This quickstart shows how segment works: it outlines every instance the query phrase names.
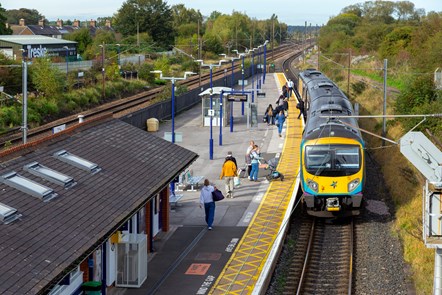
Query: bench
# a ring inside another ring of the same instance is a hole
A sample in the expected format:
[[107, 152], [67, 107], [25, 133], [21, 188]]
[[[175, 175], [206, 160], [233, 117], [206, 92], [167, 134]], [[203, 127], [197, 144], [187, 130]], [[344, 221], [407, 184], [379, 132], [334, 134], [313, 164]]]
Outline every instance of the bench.
[[200, 181], [204, 179], [204, 176], [191, 176], [187, 178], [187, 184], [188, 184], [192, 187], [187, 191], [198, 191], [195, 189], [194, 188], [195, 185], [197, 189]]
[[169, 203], [171, 207], [171, 209], [174, 208], [175, 210], [176, 206], [177, 208], [178, 202], [183, 196], [183, 194], [174, 194], [170, 193], [172, 194], [169, 197]]

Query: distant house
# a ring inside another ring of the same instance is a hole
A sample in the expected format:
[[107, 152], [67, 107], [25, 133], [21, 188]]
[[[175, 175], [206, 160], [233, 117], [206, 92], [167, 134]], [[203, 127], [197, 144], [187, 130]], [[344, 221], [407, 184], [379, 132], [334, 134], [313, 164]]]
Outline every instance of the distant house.
[[45, 20], [41, 19], [38, 24], [39, 25], [26, 25], [24, 19], [20, 19], [19, 24], [20, 25], [12, 25], [8, 26], [12, 29], [14, 35], [39, 35], [48, 37], [61, 39], [62, 38], [62, 34], [61, 33], [55, 26], [51, 26], [45, 25]]
[[9, 25], [13, 32], [13, 35], [40, 35], [55, 38], [61, 39], [65, 35], [79, 29], [83, 28], [87, 28], [92, 36], [96, 36], [95, 35], [98, 30], [113, 31], [110, 20], [106, 20], [105, 26], [97, 26], [97, 22], [95, 20], [91, 20], [88, 22], [83, 22], [83, 24], [78, 20], [74, 20], [72, 25], [64, 25], [62, 20], [58, 19], [55, 26], [46, 25], [44, 19], [40, 20], [38, 25], [26, 25], [24, 19], [20, 19], [19, 24], [17, 25]]
[[46, 56], [57, 57], [64, 57], [68, 56], [70, 60], [75, 60], [77, 55], [77, 43], [78, 42], [38, 35], [0, 35], [0, 51], [6, 56], [15, 60], [24, 58], [31, 61], [33, 58]]
[[101, 286], [101, 291], [105, 294], [108, 286], [139, 287], [153, 269], [147, 269], [147, 254], [153, 247], [153, 238], [161, 231], [169, 231], [169, 184], [197, 158], [197, 154], [123, 122], [109, 117], [103, 121], [78, 124], [48, 138], [0, 152], [0, 235], [2, 239], [0, 246], [0, 294], [80, 294], [81, 286], [87, 281]]

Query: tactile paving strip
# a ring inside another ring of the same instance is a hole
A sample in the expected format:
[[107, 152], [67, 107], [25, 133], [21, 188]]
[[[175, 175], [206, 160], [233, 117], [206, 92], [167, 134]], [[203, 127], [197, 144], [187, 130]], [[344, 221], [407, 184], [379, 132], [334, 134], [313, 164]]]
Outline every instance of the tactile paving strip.
[[[234, 252], [231, 258], [226, 265], [210, 291], [209, 294], [250, 294], [260, 275], [269, 253], [276, 238], [280, 231], [280, 227], [292, 195], [299, 167], [299, 154], [302, 135], [302, 128], [301, 120], [297, 120], [296, 100], [293, 95], [289, 102], [289, 107], [288, 116], [286, 120], [286, 133], [284, 145], [282, 153], [277, 170], [285, 175], [284, 181], [275, 180], [271, 182], [262, 202], [249, 226]], [[287, 81], [283, 73], [277, 73], [277, 81], [282, 85]]]

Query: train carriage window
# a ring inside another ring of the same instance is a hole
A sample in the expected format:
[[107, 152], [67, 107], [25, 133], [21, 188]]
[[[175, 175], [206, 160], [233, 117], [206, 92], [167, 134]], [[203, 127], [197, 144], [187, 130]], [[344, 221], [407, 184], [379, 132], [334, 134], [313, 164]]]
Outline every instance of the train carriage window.
[[305, 167], [307, 171], [312, 174], [326, 176], [341, 176], [354, 174], [360, 170], [360, 151], [359, 146], [355, 145], [314, 145], [312, 146], [306, 146], [305, 153]]
[[359, 168], [359, 151], [357, 147], [353, 147], [351, 148], [347, 148], [337, 149], [335, 155], [336, 155], [335, 160], [335, 164], [337, 168]]

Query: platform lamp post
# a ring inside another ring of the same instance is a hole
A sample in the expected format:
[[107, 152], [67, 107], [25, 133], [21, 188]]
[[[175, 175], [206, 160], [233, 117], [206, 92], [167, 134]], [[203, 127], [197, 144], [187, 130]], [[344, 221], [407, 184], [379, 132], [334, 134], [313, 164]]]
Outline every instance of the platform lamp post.
[[252, 103], [254, 103], [254, 95], [255, 91], [254, 82], [254, 51], [258, 48], [252, 48], [254, 49], [250, 49], [249, 52], [251, 55], [251, 64], [252, 86]]
[[160, 74], [160, 79], [163, 80], [171, 80], [172, 84], [172, 93], [171, 102], [172, 100], [171, 112], [172, 124], [171, 139], [172, 143], [175, 143], [175, 126], [174, 122], [175, 112], [175, 81], [180, 80], [185, 80], [188, 76], [196, 74], [197, 73], [191, 72], [185, 72], [183, 77], [163, 77], [162, 72], [161, 70], [153, 70], [155, 71], [151, 71], [151, 73], [158, 74]]
[[[263, 70], [262, 57], [261, 57], [263, 49], [261, 49], [265, 46], [262, 44], [258, 46], [258, 64], [260, 65], [261, 69], [261, 73], [263, 73]], [[262, 83], [261, 76], [258, 80], [257, 78], [257, 88], [260, 89], [261, 89], [261, 81]]]
[[263, 84], [265, 84], [266, 70], [266, 57], [267, 45], [269, 42], [267, 39], [264, 44], [264, 65], [263, 80]]
[[26, 55], [27, 51], [24, 49], [20, 49], [20, 51], [22, 51], [22, 86], [23, 97], [22, 108], [22, 128], [21, 126], [22, 132], [22, 137], [23, 145], [27, 143], [27, 114], [28, 116], [27, 107], [27, 66]]
[[100, 48], [101, 46], [101, 57], [102, 75], [102, 98], [106, 97], [105, 96], [105, 75], [104, 58], [104, 44], [99, 45]]
[[219, 55], [224, 56], [224, 59], [230, 59], [232, 64], [231, 65], [231, 84], [230, 86], [233, 90], [234, 84], [234, 63], [237, 59], [238, 60], [240, 59], [236, 57], [230, 57], [225, 54], [221, 54]]
[[68, 58], [69, 52], [69, 47], [67, 46], [62, 47], [66, 50], [65, 61], [66, 59], [66, 84], [68, 81], [68, 64], [69, 58], [68, 60], [69, 56]]
[[[234, 49], [236, 50], [232, 50], [232, 52], [236, 52], [238, 55], [238, 57], [242, 58], [241, 70], [242, 78], [242, 92], [244, 92], [244, 73], [245, 75], [244, 69], [244, 65], [245, 53], [239, 53], [238, 50]], [[241, 107], [241, 115], [245, 116], [244, 115], [244, 102], [242, 102]]]
[[[196, 60], [194, 61], [200, 63], [200, 67], [209, 67], [210, 71], [210, 90], [211, 88], [210, 95], [210, 112], [212, 115], [213, 105], [213, 94], [212, 96], [213, 90], [213, 83], [212, 81], [213, 67], [220, 67], [224, 62], [228, 62], [229, 61], [222, 59], [224, 60], [220, 60], [218, 64], [204, 64], [203, 60]], [[210, 129], [209, 150], [209, 156], [210, 160], [213, 160], [213, 126], [212, 117], [211, 115], [210, 124]], [[220, 118], [220, 125], [222, 122], [222, 118]]]

